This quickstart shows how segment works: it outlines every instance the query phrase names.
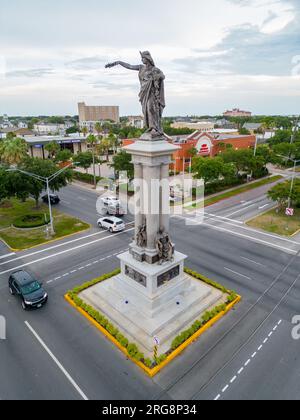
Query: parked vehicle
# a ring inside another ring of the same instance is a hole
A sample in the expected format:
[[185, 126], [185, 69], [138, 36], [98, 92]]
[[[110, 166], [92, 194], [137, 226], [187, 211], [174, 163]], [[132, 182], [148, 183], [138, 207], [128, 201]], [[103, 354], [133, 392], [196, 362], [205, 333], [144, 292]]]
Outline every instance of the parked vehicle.
[[[50, 194], [50, 201], [52, 205], [54, 205], [59, 204], [61, 200], [60, 200], [59, 196], [54, 194]], [[48, 195], [47, 194], [43, 196], [42, 199], [45, 204], [49, 204], [48, 197]]]
[[42, 286], [42, 283], [38, 282], [35, 278], [25, 271], [21, 270], [14, 273], [10, 276], [8, 281], [9, 289], [11, 295], [17, 295], [21, 300], [21, 305], [24, 310], [37, 308], [41, 308], [48, 300], [48, 295]]
[[99, 219], [97, 223], [99, 227], [100, 228], [105, 229], [112, 233], [124, 231], [126, 227], [124, 221], [118, 218], [114, 217], [106, 217]]

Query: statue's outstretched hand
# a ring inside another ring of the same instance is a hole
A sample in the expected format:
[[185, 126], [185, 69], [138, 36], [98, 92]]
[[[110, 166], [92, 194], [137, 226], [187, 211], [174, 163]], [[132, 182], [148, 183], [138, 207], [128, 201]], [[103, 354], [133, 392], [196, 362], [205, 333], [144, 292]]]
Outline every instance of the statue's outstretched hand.
[[116, 66], [120, 64], [119, 63], [118, 61], [115, 62], [106, 64], [105, 67], [106, 68], [111, 68]]

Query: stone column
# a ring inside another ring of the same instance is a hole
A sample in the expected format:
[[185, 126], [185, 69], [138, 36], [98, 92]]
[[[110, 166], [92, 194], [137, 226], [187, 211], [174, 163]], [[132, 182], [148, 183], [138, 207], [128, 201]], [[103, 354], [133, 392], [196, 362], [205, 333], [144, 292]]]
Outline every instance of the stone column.
[[169, 174], [169, 164], [163, 164], [161, 167], [161, 176], [160, 199], [160, 227], [164, 228], [164, 230], [168, 233], [169, 233], [170, 221], [170, 197]]
[[138, 233], [139, 228], [143, 223], [143, 217], [144, 219], [143, 210], [143, 168], [141, 164], [136, 164], [134, 165], [135, 169], [135, 181], [134, 179], [135, 187], [135, 220], [135, 240], [136, 242], [136, 237]]
[[160, 207], [160, 190], [159, 186], [160, 180], [160, 166], [144, 166], [144, 173], [145, 187], [147, 187], [147, 192], [144, 191], [144, 210], [146, 215], [147, 223], [147, 249], [152, 251], [156, 249], [156, 239], [159, 229], [160, 217], [159, 213]]

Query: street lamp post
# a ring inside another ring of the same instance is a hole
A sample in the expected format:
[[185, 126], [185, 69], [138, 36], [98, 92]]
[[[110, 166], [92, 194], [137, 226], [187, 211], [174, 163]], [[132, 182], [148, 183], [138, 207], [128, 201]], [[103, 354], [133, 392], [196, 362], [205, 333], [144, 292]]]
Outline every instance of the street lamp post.
[[276, 155], [279, 157], [286, 158], [284, 159], [291, 160], [293, 163], [294, 161], [293, 174], [291, 184], [290, 192], [288, 200], [288, 208], [290, 208], [291, 207], [292, 195], [293, 190], [295, 181], [296, 173], [296, 171], [297, 163], [300, 162], [300, 160], [290, 158], [290, 157], [285, 156], [281, 155]]
[[52, 207], [50, 197], [50, 183], [62, 173], [69, 168], [75, 164], [73, 162], [68, 165], [49, 177], [43, 177], [23, 170], [16, 168], [9, 169], [5, 172], [19, 172], [38, 180], [44, 182], [46, 185], [48, 200], [49, 209], [50, 223], [50, 227], [51, 235], [55, 235], [54, 224], [53, 218]]

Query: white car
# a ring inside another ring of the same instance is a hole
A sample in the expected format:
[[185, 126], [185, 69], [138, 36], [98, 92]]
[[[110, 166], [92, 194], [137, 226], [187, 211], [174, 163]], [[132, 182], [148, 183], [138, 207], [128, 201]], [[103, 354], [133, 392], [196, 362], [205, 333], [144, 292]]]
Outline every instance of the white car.
[[102, 201], [105, 206], [112, 206], [119, 205], [121, 204], [119, 199], [116, 197], [112, 197], [112, 196], [110, 197], [104, 197], [103, 196]]
[[124, 231], [126, 227], [124, 221], [118, 218], [114, 217], [106, 217], [99, 219], [97, 223], [99, 227], [100, 228], [105, 229], [112, 233]]

